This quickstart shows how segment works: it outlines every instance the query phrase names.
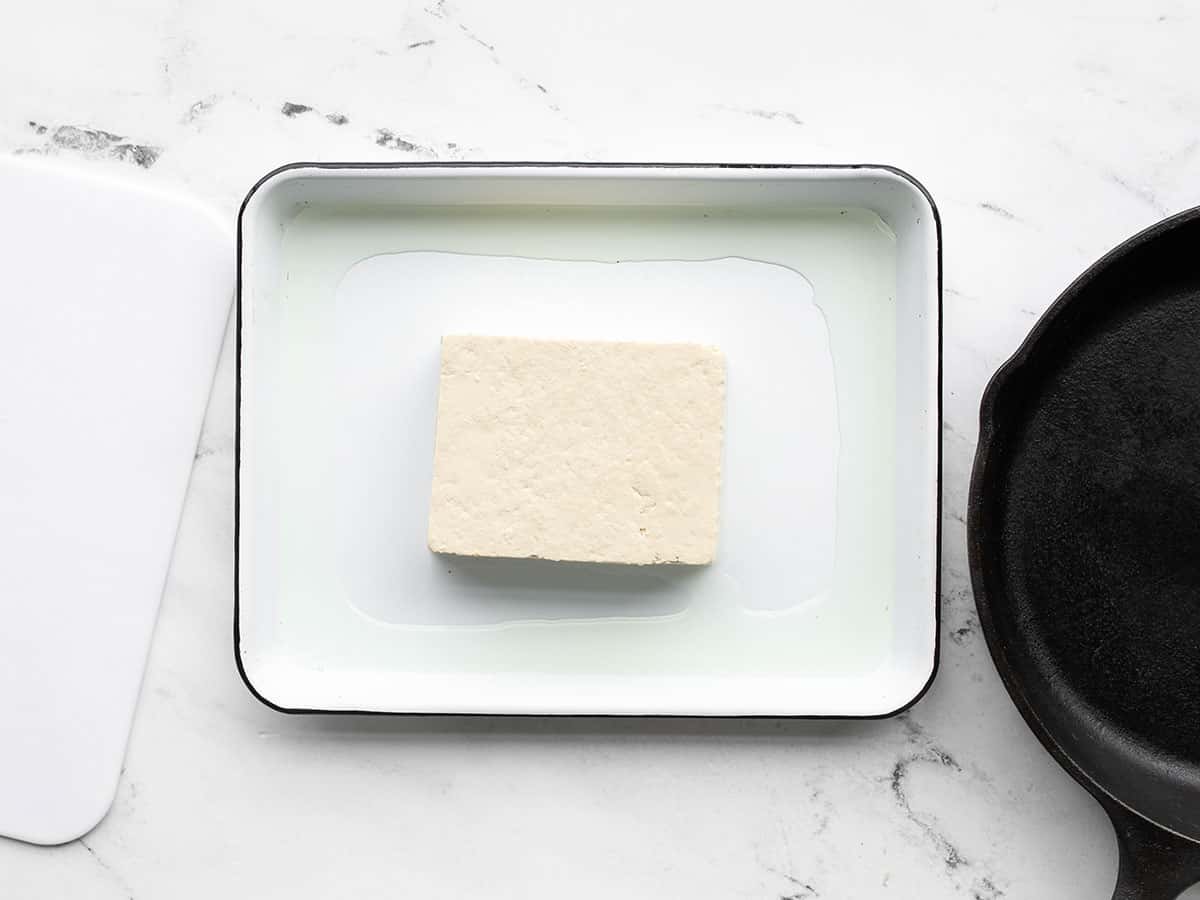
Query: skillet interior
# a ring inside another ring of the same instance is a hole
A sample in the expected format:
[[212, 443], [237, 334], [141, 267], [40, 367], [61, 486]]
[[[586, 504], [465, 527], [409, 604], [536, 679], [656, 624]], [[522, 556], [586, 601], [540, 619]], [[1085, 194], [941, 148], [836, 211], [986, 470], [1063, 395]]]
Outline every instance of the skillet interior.
[[1076, 776], [1171, 830], [1200, 840], [1200, 213], [1171, 220], [1108, 256], [1067, 291], [1020, 355], [1000, 372], [984, 399], [980, 457], [972, 490], [972, 553], [981, 613], [998, 666], [1022, 710]]

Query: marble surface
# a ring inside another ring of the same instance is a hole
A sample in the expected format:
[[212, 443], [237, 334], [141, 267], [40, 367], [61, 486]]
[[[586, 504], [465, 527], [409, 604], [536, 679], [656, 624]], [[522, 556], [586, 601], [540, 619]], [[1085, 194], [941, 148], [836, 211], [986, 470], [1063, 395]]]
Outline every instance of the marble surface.
[[964, 503], [980, 393], [987, 378], [1066, 283], [1101, 252], [1164, 215], [1200, 202], [1199, 17], [1187, 0], [1138, 3], [974, 0], [958, 3], [736, 3], [433, 0], [429, 5], [363, 0], [328, 3], [43, 0], [7, 11], [0, 39], [0, 150], [51, 155], [200, 195], [230, 218], [247, 187], [265, 171], [289, 159], [516, 159], [889, 162], [917, 174], [938, 201], [945, 228], [945, 459], [942, 668], [933, 690], [912, 712], [889, 722], [701, 723], [285, 718], [257, 704], [240, 684], [231, 660], [233, 357], [228, 334], [200, 446], [120, 791], [110, 816], [85, 839], [53, 850], [0, 840], [0, 896], [21, 898], [412, 897], [973, 898], [1106, 898], [1115, 872], [1115, 843], [1100, 810], [1039, 748], [1008, 701], [982, 643], [966, 577]]

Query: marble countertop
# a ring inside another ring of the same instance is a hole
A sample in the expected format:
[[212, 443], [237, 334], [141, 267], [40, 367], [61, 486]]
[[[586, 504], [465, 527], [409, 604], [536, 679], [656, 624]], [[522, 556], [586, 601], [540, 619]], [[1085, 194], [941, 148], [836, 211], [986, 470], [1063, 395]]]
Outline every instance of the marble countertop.
[[1023, 725], [998, 680], [978, 629], [967, 576], [963, 514], [983, 384], [1067, 282], [1110, 246], [1169, 213], [1200, 203], [1200, 14], [1185, 0], [1140, 3], [1007, 0], [954, 2], [700, 5], [674, 0], [572, 4], [548, 0], [308, 3], [48, 0], [9, 12], [0, 45], [0, 150], [53, 156], [203, 197], [229, 218], [254, 179], [286, 160], [563, 159], [892, 163], [918, 176], [938, 201], [945, 231], [945, 382], [942, 666], [931, 693], [906, 715], [884, 722], [632, 722], [288, 718], [259, 705], [242, 686], [230, 658], [234, 358], [228, 333], [202, 437], [120, 789], [112, 813], [85, 839], [49, 850], [0, 839], [0, 896], [25, 898], [410, 897], [969, 898], [1106, 898], [1116, 868], [1115, 843], [1099, 807], [1050, 760]]

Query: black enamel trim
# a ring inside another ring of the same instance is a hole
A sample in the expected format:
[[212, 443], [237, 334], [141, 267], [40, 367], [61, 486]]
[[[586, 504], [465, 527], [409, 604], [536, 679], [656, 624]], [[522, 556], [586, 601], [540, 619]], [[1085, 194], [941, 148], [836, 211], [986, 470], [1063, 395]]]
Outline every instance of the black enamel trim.
[[[737, 163], [537, 162], [533, 161], [445, 162], [434, 161], [407, 163], [375, 162], [295, 162], [278, 167], [260, 178], [248, 191], [237, 213], [236, 262], [236, 333], [234, 495], [234, 573], [233, 650], [238, 673], [247, 689], [260, 703], [278, 712], [293, 715], [355, 715], [452, 718], [477, 717], [584, 719], [801, 720], [879, 720], [896, 716], [914, 706], [931, 689], [940, 665], [941, 637], [942, 444], [941, 437], [943, 410], [943, 273], [941, 216], [932, 196], [922, 183], [901, 168], [882, 164], [771, 164]], [[938, 426], [935, 519], [934, 649], [930, 676], [912, 698], [889, 712], [867, 715], [727, 715], [689, 716], [673, 714], [480, 713], [451, 713], [283, 707], [267, 699], [253, 684], [242, 662], [240, 627], [240, 500], [242, 360], [243, 220], [248, 204], [261, 187], [284, 172], [304, 169], [351, 170], [498, 169], [508, 168], [591, 169], [632, 169], [784, 170], [799, 171], [866, 170], [886, 172], [907, 181], [924, 197], [932, 214], [935, 230], [937, 270], [937, 422]]]
[[1041, 317], [1013, 355], [996, 371], [985, 389], [980, 406], [979, 435], [968, 492], [968, 553], [970, 574], [977, 612], [988, 649], [1001, 680], [1020, 714], [1039, 741], [1064, 770], [1114, 815], [1113, 809], [1141, 816], [1137, 811], [1118, 799], [1096, 780], [1055, 740], [1028, 698], [1021, 675], [998, 634], [985, 567], [989, 558], [987, 529], [983, 517], [984, 498], [989, 493], [997, 434], [995, 411], [999, 398], [1008, 391], [1010, 382], [1030, 361], [1042, 339], [1074, 306], [1079, 297], [1087, 293], [1092, 284], [1113, 266], [1146, 244], [1184, 224], [1200, 219], [1200, 206], [1165, 219], [1147, 228], [1115, 247], [1090, 266], [1067, 287]]

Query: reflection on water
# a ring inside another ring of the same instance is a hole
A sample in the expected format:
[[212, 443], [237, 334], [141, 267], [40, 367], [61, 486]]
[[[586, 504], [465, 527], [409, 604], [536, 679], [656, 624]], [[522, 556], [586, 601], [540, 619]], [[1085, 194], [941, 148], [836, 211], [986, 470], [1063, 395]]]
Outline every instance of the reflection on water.
[[494, 615], [501, 608], [506, 618], [529, 619], [596, 618], [606, 616], [663, 616], [681, 612], [687, 606], [687, 599], [705, 573], [705, 567], [670, 565], [644, 566], [553, 561], [537, 559], [508, 559], [429, 554], [436, 586], [451, 590], [462, 603], [483, 605]]

